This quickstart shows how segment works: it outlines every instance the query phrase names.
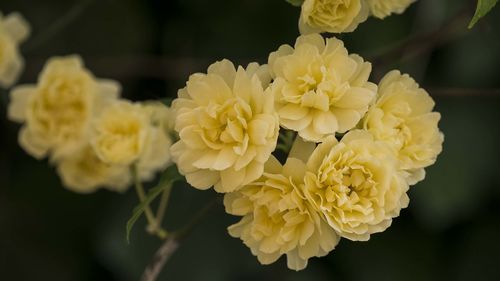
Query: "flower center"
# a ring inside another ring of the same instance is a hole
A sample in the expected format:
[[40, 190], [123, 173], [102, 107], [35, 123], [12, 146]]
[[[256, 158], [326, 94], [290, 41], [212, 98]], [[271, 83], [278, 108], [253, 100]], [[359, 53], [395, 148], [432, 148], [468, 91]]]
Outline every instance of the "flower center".
[[252, 117], [252, 111], [250, 107], [246, 102], [239, 98], [234, 98], [222, 104], [219, 104], [211, 102], [207, 107], [203, 109], [204, 113], [200, 115], [201, 135], [207, 145], [215, 149], [220, 149], [226, 145], [238, 146], [243, 145], [245, 151], [248, 144], [248, 137], [247, 133], [248, 126], [248, 122]]
[[349, 201], [352, 204], [356, 204], [360, 198], [372, 197], [377, 192], [375, 188], [376, 184], [370, 169], [361, 163], [357, 163], [356, 159], [351, 158], [349, 153], [345, 153], [340, 156], [338, 160], [332, 163], [330, 162], [323, 167], [320, 176], [320, 180], [326, 188], [325, 193], [325, 197], [328, 202], [337, 202], [338, 205], [342, 205]]

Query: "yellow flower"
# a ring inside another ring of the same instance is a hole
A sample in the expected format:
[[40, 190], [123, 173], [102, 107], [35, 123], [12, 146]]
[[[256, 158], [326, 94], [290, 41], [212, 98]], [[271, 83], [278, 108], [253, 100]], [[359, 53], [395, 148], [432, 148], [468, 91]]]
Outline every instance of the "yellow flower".
[[114, 103], [103, 111], [99, 117], [95, 120], [94, 129], [94, 133], [91, 138], [91, 143], [100, 159], [106, 163], [127, 166], [132, 164], [140, 158], [150, 133], [150, 121], [148, 113], [138, 104], [134, 104], [125, 100], [121, 100]]
[[335, 232], [305, 198], [303, 191], [304, 186], [303, 182], [306, 169], [304, 162], [295, 158], [289, 158], [283, 167], [277, 159], [272, 156], [266, 164], [265, 171], [261, 178], [235, 192], [226, 194], [224, 200], [224, 204], [228, 213], [243, 217], [240, 221], [228, 228], [230, 235], [243, 241], [262, 264], [269, 264], [274, 262], [282, 255], [286, 254], [288, 267], [294, 270], [301, 270], [306, 267], [309, 258], [323, 256], [335, 248], [339, 240], [338, 236]]
[[57, 164], [57, 170], [62, 180], [65, 187], [72, 191], [80, 193], [90, 193], [96, 191], [99, 187], [103, 187], [113, 191], [123, 192], [129, 184], [131, 179], [130, 169], [126, 166], [112, 165], [102, 162], [97, 156], [91, 146], [87, 146], [70, 156], [61, 159]]
[[305, 177], [305, 185], [306, 195], [318, 211], [322, 212], [328, 222], [340, 236], [353, 240], [367, 241], [371, 234], [383, 231], [390, 226], [393, 218], [398, 216], [401, 209], [407, 207], [409, 199], [406, 193], [408, 186], [407, 182], [397, 169], [397, 161], [386, 143], [379, 141], [375, 141], [369, 132], [358, 130], [353, 130], [346, 134], [339, 143], [333, 136], [317, 147], [311, 156], [307, 164], [308, 170]]
[[97, 80], [88, 70], [84, 68], [81, 59], [77, 56], [52, 58], [48, 61], [39, 77], [38, 85], [24, 85], [14, 88], [11, 92], [11, 102], [8, 109], [8, 115], [11, 120], [25, 124], [20, 132], [19, 141], [22, 147], [36, 158], [44, 158], [50, 151], [54, 159], [71, 153], [85, 145], [87, 141], [92, 118], [107, 104], [119, 95], [120, 85], [114, 81], [108, 80]]
[[325, 40], [318, 34], [300, 36], [296, 41], [295, 49], [288, 45], [284, 45], [269, 56], [269, 67], [274, 80], [270, 88], [275, 97], [276, 105], [280, 118], [280, 123], [284, 127], [298, 132], [301, 137], [309, 141], [317, 142], [337, 132], [343, 133], [355, 127], [365, 113], [376, 94], [376, 85], [368, 81], [372, 66], [357, 55], [349, 55], [341, 40], [332, 38]]
[[404, 12], [409, 5], [410, 5], [417, 0], [367, 0], [368, 5], [370, 9], [371, 14], [379, 19], [383, 19], [393, 13], [400, 14]]
[[236, 70], [233, 64], [227, 59], [213, 64], [208, 69], [208, 74], [197, 73], [190, 76], [187, 86], [179, 91], [179, 97], [173, 101], [172, 107], [176, 113], [175, 129], [179, 134], [180, 140], [172, 146], [171, 151], [173, 160], [178, 166], [179, 170], [193, 187], [200, 189], [207, 189], [213, 186], [217, 192], [230, 192], [260, 177], [265, 163], [276, 146], [279, 128], [279, 119], [274, 109], [273, 96], [262, 89], [269, 80], [264, 71], [254, 63], [249, 65], [246, 70], [241, 67]]
[[360, 23], [365, 21], [369, 15], [369, 11], [367, 6], [363, 0], [305, 0], [302, 5], [301, 14], [299, 21], [299, 27], [301, 34], [328, 32], [333, 33], [351, 32], [355, 30]]
[[441, 115], [437, 112], [433, 112], [434, 102], [427, 92], [423, 89], [409, 76], [398, 71], [390, 71], [381, 81], [379, 85], [378, 99], [366, 115], [363, 122], [364, 128], [374, 135], [375, 139], [384, 141], [391, 145], [395, 151], [400, 162], [400, 168], [409, 172], [409, 181], [412, 185], [423, 179], [425, 175], [424, 168], [433, 164], [442, 150], [442, 144], [445, 138], [437, 126]]
[[4, 18], [0, 11], [0, 87], [5, 88], [10, 87], [17, 79], [24, 65], [24, 61], [19, 52], [18, 45], [24, 41], [29, 36], [30, 30], [29, 25], [19, 13], [12, 13]]

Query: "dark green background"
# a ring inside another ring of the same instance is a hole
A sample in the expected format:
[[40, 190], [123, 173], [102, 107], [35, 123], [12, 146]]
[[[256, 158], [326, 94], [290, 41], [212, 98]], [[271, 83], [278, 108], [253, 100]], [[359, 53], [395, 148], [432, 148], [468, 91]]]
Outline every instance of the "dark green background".
[[[466, 30], [467, 20], [474, 11], [474, 1], [441, 1], [419, 0], [403, 16], [392, 16], [383, 21], [372, 19], [361, 25], [355, 33], [342, 35], [348, 49], [374, 61], [374, 82], [390, 68], [399, 68], [415, 77], [434, 97], [442, 117], [440, 125], [446, 137], [443, 152], [434, 166], [429, 168], [426, 180], [412, 188], [410, 205], [385, 233], [374, 235], [369, 242], [351, 242], [344, 239], [328, 257], [311, 260], [306, 270], [298, 273], [287, 270], [283, 259], [271, 266], [261, 266], [240, 241], [229, 237], [225, 228], [237, 219], [225, 214], [221, 205], [214, 209], [177, 251], [162, 274], [160, 280], [472, 280], [500, 280], [500, 95], [487, 89], [500, 88], [500, 8], [496, 9], [472, 30]], [[22, 49], [28, 64], [20, 83], [33, 83], [45, 60], [53, 55], [81, 54], [96, 76], [116, 79], [124, 85], [123, 95], [133, 101], [173, 96], [192, 72], [203, 71], [212, 62], [226, 57], [242, 65], [254, 60], [265, 64], [268, 54], [281, 44], [293, 42], [298, 34], [297, 25], [299, 10], [282, 0], [106, 0], [84, 1], [52, 0], [0, 0], [0, 10], [5, 13], [20, 11], [32, 25], [34, 33]], [[18, 125], [5, 120], [5, 105], [2, 103], [0, 122], [0, 280], [94, 280], [119, 281], [137, 280], [160, 242], [144, 233], [143, 219], [134, 229], [130, 246], [125, 243], [125, 224], [137, 199], [131, 190], [123, 195], [102, 191], [89, 195], [79, 195], [63, 189], [53, 168], [45, 161], [36, 161], [20, 149], [17, 143]], [[168, 229], [178, 227], [215, 195], [212, 191], [202, 192], [180, 185], [175, 188], [166, 220]], [[398, 42], [412, 36], [436, 30], [467, 5], [468, 12], [443, 33], [415, 41], [414, 45], [384, 59], [377, 59]], [[415, 48], [423, 45], [431, 47], [407, 59]], [[54, 29], [48, 28], [61, 21], [66, 23]], [[74, 8], [74, 16], [66, 16]]]

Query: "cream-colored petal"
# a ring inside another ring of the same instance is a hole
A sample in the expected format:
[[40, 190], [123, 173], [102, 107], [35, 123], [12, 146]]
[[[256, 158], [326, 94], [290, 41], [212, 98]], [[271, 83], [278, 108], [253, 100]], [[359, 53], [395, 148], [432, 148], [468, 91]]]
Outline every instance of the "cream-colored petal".
[[350, 89], [339, 101], [335, 102], [335, 107], [343, 109], [360, 109], [367, 110], [368, 105], [372, 102], [376, 95], [376, 93], [368, 89], [359, 87], [355, 87]]
[[16, 50], [4, 63], [0, 69], [0, 87], [4, 88], [8, 88], [12, 86], [17, 80], [20, 74], [20, 73], [24, 66], [24, 61], [22, 57], [18, 54]]
[[288, 156], [290, 158], [295, 158], [300, 160], [304, 162], [307, 162], [312, 153], [316, 147], [316, 144], [313, 142], [307, 142], [299, 136], [298, 135], [295, 139]]
[[14, 12], [5, 17], [3, 24], [3, 28], [16, 43], [20, 43], [24, 41], [28, 37], [30, 33], [30, 26], [21, 14]]
[[339, 129], [339, 125], [336, 117], [332, 112], [328, 111], [326, 112], [316, 111], [316, 112], [313, 119], [313, 123], [314, 131], [322, 135], [333, 134]]
[[233, 87], [234, 80], [236, 75], [236, 69], [234, 65], [231, 61], [225, 59], [221, 61], [219, 61], [209, 66], [208, 70], [207, 71], [208, 74], [218, 75], [222, 77], [226, 83], [229, 88], [232, 89]]
[[35, 136], [24, 126], [19, 133], [19, 143], [21, 147], [36, 159], [40, 159], [44, 158], [47, 154], [49, 149], [49, 144], [43, 142], [41, 138]]
[[219, 173], [207, 170], [198, 170], [198, 171], [186, 174], [186, 179], [189, 184], [198, 189], [205, 190], [217, 184], [220, 180]]
[[297, 46], [305, 44], [309, 44], [317, 48], [320, 53], [325, 49], [325, 41], [321, 35], [317, 33], [315, 34], [311, 34], [303, 36], [298, 37], [295, 44], [295, 48], [297, 48]]
[[98, 79], [97, 82], [99, 88], [100, 94], [103, 98], [108, 99], [115, 99], [120, 97], [120, 95], [122, 88], [120, 83], [114, 80], [108, 79]]
[[232, 168], [230, 168], [220, 172], [220, 177], [221, 179], [219, 183], [214, 186], [215, 190], [220, 193], [232, 192], [233, 191], [239, 188], [244, 181], [245, 179], [246, 173], [246, 169], [242, 169], [237, 171]]
[[30, 98], [31, 98], [34, 93], [36, 89], [34, 85], [22, 85], [24, 86], [19, 86], [11, 90], [10, 95], [10, 102], [8, 107], [8, 111], [7, 115], [10, 120], [17, 122], [23, 122], [26, 117], [26, 113]]

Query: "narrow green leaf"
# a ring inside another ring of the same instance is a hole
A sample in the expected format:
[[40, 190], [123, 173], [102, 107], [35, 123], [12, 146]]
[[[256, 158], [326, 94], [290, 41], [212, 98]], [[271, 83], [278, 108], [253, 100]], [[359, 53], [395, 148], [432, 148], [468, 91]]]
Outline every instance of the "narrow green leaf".
[[172, 165], [164, 171], [157, 186], [149, 190], [144, 201], [142, 202], [133, 209], [131, 218], [127, 221], [126, 230], [126, 235], [127, 243], [129, 243], [130, 233], [134, 225], [143, 213], [146, 207], [155, 199], [166, 189], [176, 181], [182, 178], [178, 171], [176, 166]]
[[488, 13], [490, 12], [493, 7], [497, 4], [498, 0], [478, 0], [476, 11], [468, 27], [469, 29], [473, 27], [478, 21]]
[[299, 7], [301, 6], [304, 1], [305, 0], [284, 0], [294, 6]]

